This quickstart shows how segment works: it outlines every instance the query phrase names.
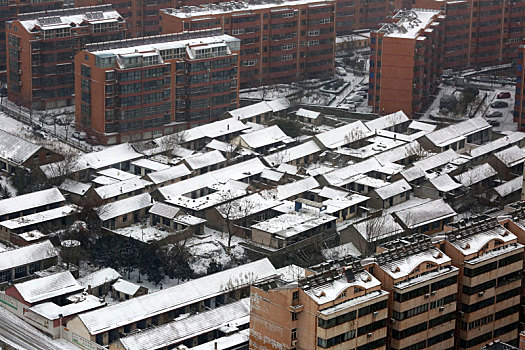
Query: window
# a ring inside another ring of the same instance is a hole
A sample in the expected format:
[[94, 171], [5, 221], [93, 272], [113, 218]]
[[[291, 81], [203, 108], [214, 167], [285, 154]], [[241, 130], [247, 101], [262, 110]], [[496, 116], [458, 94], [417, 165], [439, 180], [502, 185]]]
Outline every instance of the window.
[[296, 340], [297, 338], [297, 329], [295, 328], [291, 330], [291, 340]]
[[298, 291], [294, 291], [292, 295], [292, 300], [297, 301], [295, 300], [299, 300], [299, 293]]
[[298, 318], [298, 313], [293, 312], [292, 314], [291, 312], [292, 320], [292, 321], [296, 321]]

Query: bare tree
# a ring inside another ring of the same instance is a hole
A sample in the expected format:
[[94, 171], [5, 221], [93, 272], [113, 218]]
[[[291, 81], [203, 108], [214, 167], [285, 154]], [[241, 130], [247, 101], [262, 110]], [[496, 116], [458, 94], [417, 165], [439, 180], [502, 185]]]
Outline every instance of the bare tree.
[[363, 139], [366, 135], [366, 133], [361, 129], [357, 127], [353, 127], [344, 137], [345, 146], [359, 140]]
[[359, 228], [362, 238], [357, 240], [358, 243], [356, 247], [366, 258], [374, 254], [379, 241], [384, 235], [394, 239], [398, 234], [392, 221], [385, 215], [375, 217], [371, 218], [363, 222], [358, 223]]
[[65, 133], [65, 137], [66, 141], [67, 141], [69, 134], [69, 132], [71, 125], [75, 120], [75, 112], [73, 111], [67, 111], [65, 112], [64, 112], [61, 119], [62, 119], [63, 124]]
[[243, 218], [243, 224], [245, 227], [247, 218], [253, 211], [257, 207], [258, 203], [253, 197], [245, 197], [238, 199], [235, 198], [239, 197], [231, 190], [226, 190], [221, 197], [223, 203], [215, 208], [224, 219], [228, 236], [228, 252], [231, 248], [231, 240], [234, 234], [233, 226], [235, 221]]
[[419, 143], [415, 142], [414, 143], [408, 144], [406, 147], [406, 154], [409, 162], [412, 163], [425, 157], [429, 154], [428, 153]]
[[184, 143], [186, 139], [186, 131], [183, 130], [169, 135], [164, 136], [160, 138], [159, 145], [162, 151], [162, 153], [166, 153], [169, 159], [171, 159], [173, 155], [173, 150], [178, 146]]

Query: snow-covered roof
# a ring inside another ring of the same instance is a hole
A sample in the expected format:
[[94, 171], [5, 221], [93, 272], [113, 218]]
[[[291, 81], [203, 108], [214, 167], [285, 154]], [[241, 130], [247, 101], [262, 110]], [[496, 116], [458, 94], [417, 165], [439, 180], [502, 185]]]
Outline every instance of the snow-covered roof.
[[476, 158], [487, 154], [494, 153], [498, 151], [511, 145], [519, 142], [525, 138], [525, 133], [521, 132], [513, 132], [512, 134], [505, 136], [475, 148], [471, 149], [469, 153], [471, 157]]
[[390, 183], [384, 180], [369, 176], [365, 175], [356, 175], [352, 182], [357, 184], [362, 185], [369, 187], [369, 191], [372, 188], [379, 188], [390, 185]]
[[167, 169], [171, 166], [158, 162], [148, 159], [139, 159], [132, 162], [130, 163], [134, 166], [147, 169], [154, 171], [159, 171]]
[[[249, 322], [250, 308], [250, 301], [248, 297], [222, 306], [187, 317], [183, 319], [170, 322], [157, 327], [135, 333], [126, 337], [119, 339], [125, 350], [137, 350], [148, 349], [153, 350], [166, 348], [202, 334], [208, 333], [218, 329], [222, 326], [233, 325], [243, 325]], [[226, 349], [222, 347], [219, 349]]]
[[269, 209], [281, 204], [281, 202], [270, 198], [266, 198], [257, 192], [248, 196], [233, 200], [233, 201], [217, 206], [216, 208], [220, 215], [224, 218], [228, 216], [230, 220], [237, 220]]
[[233, 152], [237, 146], [231, 144], [226, 142], [214, 139], [213, 138], [205, 147], [213, 150], [217, 150], [222, 152], [229, 153]]
[[222, 163], [226, 161], [226, 159], [219, 150], [215, 150], [206, 153], [193, 155], [185, 158], [184, 160], [191, 169], [196, 170], [216, 164]]
[[89, 294], [84, 295], [80, 293], [79, 295], [75, 295], [69, 298], [75, 301], [71, 303], [63, 306], [60, 306], [52, 302], [46, 302], [32, 306], [29, 310], [44, 317], [49, 320], [58, 320], [61, 316], [64, 317], [74, 315], [101, 307], [105, 306], [107, 304], [97, 297]]
[[379, 130], [386, 129], [409, 121], [409, 119], [404, 112], [400, 110], [400, 111], [374, 119], [370, 121], [365, 122], [366, 127], [370, 130]]
[[326, 212], [331, 214], [336, 213], [339, 211], [350, 207], [367, 201], [369, 197], [358, 194], [353, 194], [347, 197], [339, 197], [328, 199], [322, 202], [323, 205], [326, 205]]
[[155, 202], [149, 211], [150, 214], [154, 214], [165, 218], [172, 219], [173, 219], [180, 210], [180, 208], [161, 202]]
[[349, 192], [338, 188], [334, 188], [329, 186], [325, 186], [317, 192], [318, 196], [322, 198], [332, 199], [340, 197], [345, 197], [350, 195], [350, 193]]
[[286, 174], [290, 174], [293, 175], [297, 174], [298, 170], [298, 167], [295, 165], [285, 163], [281, 163], [277, 168], [277, 170]]
[[506, 166], [510, 168], [525, 161], [525, 151], [517, 146], [515, 145], [511, 147], [498, 152], [493, 155], [500, 160]]
[[321, 148], [312, 140], [306, 142], [293, 147], [282, 150], [271, 154], [267, 156], [263, 157], [264, 161], [271, 166], [276, 166], [282, 163], [285, 163], [311, 155], [321, 151]]
[[203, 188], [207, 187], [212, 184], [225, 183], [229, 180], [242, 180], [245, 178], [259, 174], [266, 168], [259, 158], [252, 158], [252, 159], [223, 168], [219, 169], [197, 176], [157, 189], [164, 198], [173, 198]]
[[500, 185], [494, 188], [495, 191], [500, 197], [504, 197], [511, 194], [512, 193], [523, 190], [522, 189], [523, 183], [523, 175], [519, 175], [521, 176], [515, 178]]
[[276, 277], [276, 270], [269, 260], [265, 258], [257, 261], [209, 275], [146, 295], [135, 298], [101, 309], [82, 314], [78, 316], [91, 334], [96, 334], [113, 329], [189, 305], [226, 293], [231, 290], [231, 285], [236, 289]]
[[264, 169], [262, 173], [261, 174], [261, 178], [277, 182], [281, 180], [284, 175], [284, 173], [271, 169]]
[[204, 350], [227, 349], [236, 349], [241, 347], [241, 346], [249, 343], [250, 333], [250, 329], [248, 328], [242, 330], [238, 332], [233, 333], [211, 341], [192, 347], [192, 350]]
[[194, 226], [202, 224], [206, 222], [208, 220], [191, 215], [187, 214], [183, 214], [178, 216], [174, 218], [174, 222], [182, 224], [188, 226]]
[[467, 136], [483, 130], [490, 129], [491, 127], [485, 119], [481, 117], [478, 117], [470, 119], [464, 121], [432, 132], [426, 135], [426, 138], [430, 141], [435, 145], [439, 147], [443, 147], [457, 141], [463, 139]]
[[266, 101], [262, 101], [254, 104], [238, 108], [228, 112], [232, 117], [238, 119], [236, 120], [240, 120], [249, 119], [255, 117], [255, 116], [267, 113], [272, 113], [273, 111]]
[[406, 191], [410, 191], [412, 189], [411, 187], [406, 180], [402, 179], [399, 180], [386, 186], [378, 188], [375, 189], [376, 194], [382, 199], [387, 199], [406, 192]]
[[103, 200], [115, 197], [124, 194], [143, 189], [153, 184], [148, 181], [142, 179], [137, 177], [131, 179], [114, 183], [96, 188], [95, 191], [98, 195]]
[[497, 175], [497, 171], [492, 168], [487, 162], [481, 165], [455, 176], [455, 179], [460, 182], [463, 186], [468, 187], [480, 182], [493, 176]]
[[420, 178], [424, 178], [426, 174], [420, 167], [416, 166], [413, 166], [405, 170], [401, 171], [401, 175], [408, 181], [413, 181]]
[[161, 184], [173, 180], [186, 176], [191, 175], [191, 170], [189, 170], [185, 164], [178, 164], [180, 165], [173, 166], [167, 169], [149, 173], [147, 176], [154, 184]]
[[16, 249], [0, 252], [0, 271], [1, 271], [43, 260], [57, 257], [58, 253], [49, 240], [43, 242], [33, 244]]
[[306, 277], [306, 269], [302, 267], [292, 264], [280, 268], [276, 270], [279, 275], [281, 280], [286, 282], [288, 283], [297, 282], [298, 280]]
[[429, 179], [430, 183], [439, 191], [444, 192], [449, 192], [459, 188], [463, 185], [456, 182], [451, 178], [449, 174], [444, 174], [439, 176]]
[[130, 295], [134, 295], [139, 289], [141, 286], [128, 281], [126, 280], [120, 279], [112, 285], [112, 287], [115, 291]]
[[359, 222], [360, 223], [353, 224], [354, 229], [367, 241], [371, 242], [383, 239], [383, 238], [397, 235], [401, 234], [404, 230], [394, 219], [391, 214], [385, 214], [376, 218], [371, 218], [367, 220]]
[[63, 183], [59, 186], [59, 189], [63, 190], [63, 191], [83, 196], [91, 187], [91, 184], [82, 183], [71, 179], [66, 178]]
[[153, 205], [151, 197], [148, 193], [144, 193], [139, 195], [108, 203], [97, 209], [99, 218], [104, 221], [126, 214], [139, 210], [150, 207]]
[[297, 116], [305, 118], [309, 118], [313, 120], [314, 120], [321, 116], [321, 113], [319, 112], [308, 110], [309, 109], [299, 108], [301, 109], [297, 110], [296, 115]]
[[127, 143], [109, 147], [101, 151], [84, 154], [73, 160], [66, 160], [55, 163], [50, 163], [39, 167], [48, 178], [53, 178], [65, 175], [65, 172], [72, 173], [89, 169], [99, 170], [113, 165], [143, 157], [143, 155], [135, 151], [130, 144]]
[[454, 240], [449, 240], [451, 245], [452, 245], [464, 255], [466, 256], [480, 252], [483, 246], [494, 239], [504, 243], [508, 243], [517, 239], [515, 235], [501, 225], [495, 225], [491, 228], [468, 235], [464, 235]]
[[432, 200], [412, 207], [397, 211], [392, 215], [396, 215], [409, 229], [415, 228], [442, 219], [455, 217], [456, 213], [451, 206], [442, 199]]
[[79, 209], [74, 205], [66, 205], [61, 207], [60, 207], [19, 217], [12, 219], [7, 220], [0, 222], [0, 226], [5, 227], [8, 229], [12, 230], [46, 222], [64, 217], [71, 215]]
[[412, 155], [416, 156], [423, 153], [422, 148], [416, 140], [411, 142], [392, 149], [380, 153], [375, 156], [378, 161], [382, 163], [387, 162], [396, 162], [407, 158]]
[[111, 268], [104, 268], [78, 279], [77, 281], [86, 288], [90, 286], [93, 288], [100, 286], [108, 282], [115, 281], [122, 277], [117, 271]]
[[24, 300], [30, 303], [35, 303], [62, 295], [83, 291], [84, 288], [78, 283], [69, 271], [65, 271], [44, 277], [30, 280], [26, 282], [14, 284], [14, 286]]
[[[180, 132], [183, 143], [189, 142], [201, 139], [208, 138], [212, 139], [239, 132], [251, 128], [235, 118], [228, 118], [205, 124], [189, 129]], [[164, 139], [172, 137], [169, 135], [155, 139], [155, 142], [160, 145]]]
[[276, 125], [269, 126], [270, 127], [249, 133], [238, 136], [245, 142], [248, 147], [255, 149], [266, 146], [281, 142], [287, 143], [293, 140], [288, 136]]
[[252, 225], [251, 228], [272, 234], [273, 235], [281, 237], [283, 239], [293, 237], [311, 229], [322, 225], [331, 221], [335, 221], [336, 217], [322, 213], [314, 213], [307, 211], [294, 211], [292, 212], [286, 213], [262, 222]]
[[362, 121], [358, 121], [315, 135], [315, 137], [325, 148], [334, 149], [366, 137], [372, 134], [370, 131], [365, 125]]
[[370, 137], [366, 139], [366, 144], [359, 148], [341, 148], [334, 151], [335, 152], [346, 156], [350, 156], [353, 158], [361, 159], [365, 159], [375, 155], [381, 154], [387, 150], [394, 149], [406, 144], [406, 141], [404, 141], [399, 138], [392, 138], [376, 135]]
[[421, 131], [432, 132], [436, 129], [437, 125], [427, 123], [418, 121], [417, 120], [413, 120], [408, 127], [408, 129], [417, 130]]
[[385, 37], [401, 38], [402, 39], [409, 38], [413, 39], [424, 36], [423, 31], [430, 26], [434, 19], [436, 17], [440, 14], [440, 10], [420, 9], [412, 9], [408, 10], [403, 10], [399, 11], [392, 16], [392, 22], [382, 24], [382, 25], [378, 31], [383, 32]]
[[43, 190], [22, 195], [1, 200], [0, 201], [0, 216], [44, 206], [65, 201], [65, 198], [57, 188], [52, 188]]
[[450, 149], [447, 151], [428, 156], [429, 157], [424, 158], [413, 163], [413, 165], [418, 167], [422, 169], [423, 171], [427, 171], [435, 169], [443, 166], [460, 157], [454, 150]]
[[275, 114], [276, 113], [285, 110], [291, 107], [291, 105], [288, 99], [286, 98], [273, 99], [275, 100], [265, 101]]
[[0, 129], [0, 158], [2, 158], [16, 164], [21, 165], [36, 153], [40, 150], [41, 146], [37, 145], [17, 136], [12, 135]]
[[[380, 284], [379, 280], [366, 271], [363, 271], [355, 273], [355, 280], [348, 280], [346, 276], [343, 274], [338, 278], [321, 283], [305, 290], [305, 293], [315, 302], [320, 305], [326, 304], [335, 300], [345, 291], [349, 288], [359, 287], [367, 291], [372, 288], [377, 288]], [[342, 303], [355, 303], [356, 299], [360, 301], [364, 301], [363, 298], [369, 299], [368, 292], [365, 296], [350, 299]], [[330, 314], [332, 310], [330, 308], [320, 311], [323, 313]], [[380, 291], [382, 295], [387, 295], [385, 291]]]
[[348, 256], [359, 257], [362, 255], [361, 253], [355, 246], [352, 242], [347, 242], [349, 243], [342, 244], [338, 246], [331, 248], [321, 249], [321, 253], [325, 260], [331, 260], [340, 259]]
[[173, 196], [166, 199], [166, 202], [187, 209], [197, 211], [201, 211], [244, 196], [247, 194], [247, 190], [248, 184], [240, 181], [230, 180], [225, 183], [212, 184], [206, 187], [212, 190], [207, 194], [194, 199], [192, 196], [180, 195]]
[[92, 180], [92, 183], [96, 185], [103, 186], [112, 184], [122, 181], [111, 177], [101, 175], [96, 177]]
[[133, 174], [126, 171], [114, 168], [110, 168], [98, 171], [97, 170], [97, 174], [114, 179], [120, 181], [128, 180], [134, 178], [138, 177], [138, 175]]
[[312, 176], [307, 178], [303, 179], [290, 183], [283, 185], [277, 186], [277, 196], [276, 196], [278, 200], [283, 200], [298, 195], [307, 191], [315, 188], [319, 186], [319, 183]]
[[387, 167], [394, 163], [380, 163], [375, 157], [371, 157], [363, 161], [341, 168], [335, 170], [325, 174], [323, 176], [327, 182], [331, 185], [336, 186], [343, 186], [354, 181], [357, 177], [361, 177], [362, 174], [366, 174], [373, 171], [378, 171]]

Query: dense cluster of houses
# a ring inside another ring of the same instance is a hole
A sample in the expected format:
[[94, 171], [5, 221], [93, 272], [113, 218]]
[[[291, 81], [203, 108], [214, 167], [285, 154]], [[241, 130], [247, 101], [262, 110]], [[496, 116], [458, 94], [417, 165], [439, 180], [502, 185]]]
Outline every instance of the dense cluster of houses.
[[[0, 253], [0, 283], [8, 287], [0, 296], [2, 305], [52, 337], [62, 337], [64, 328], [75, 329], [76, 335], [95, 344], [115, 344], [120, 349], [140, 349], [141, 342], [160, 338], [158, 348], [181, 344], [198, 345], [219, 335], [247, 341], [250, 309], [248, 300], [250, 284], [275, 278], [277, 268], [288, 263], [289, 254], [321, 244], [332, 257], [369, 256], [389, 241], [414, 234], [432, 235], [441, 232], [457, 218], [458, 212], [468, 212], [471, 199], [487, 207], [500, 207], [520, 199], [525, 158], [525, 132], [496, 132], [482, 117], [469, 119], [445, 127], [410, 119], [401, 111], [374, 119], [343, 123], [321, 113], [301, 108], [295, 112], [286, 99], [258, 103], [228, 112], [223, 119], [169, 136], [133, 144], [126, 143], [66, 160], [44, 148], [9, 134], [0, 138], [0, 168], [10, 174], [17, 168], [32, 172], [44, 180], [56, 182], [58, 186], [0, 201], [0, 239], [21, 248]], [[196, 280], [152, 294], [144, 287], [125, 280], [115, 271], [108, 268], [77, 280], [69, 271], [53, 274], [41, 273], [57, 263], [58, 255], [48, 239], [51, 233], [84, 218], [86, 207], [94, 211], [103, 233], [135, 239], [143, 244], [167, 244], [203, 234], [206, 228], [229, 233], [242, 239], [242, 248], [256, 262], [229, 270]], [[292, 138], [276, 124], [267, 125], [273, 118], [287, 116], [314, 127], [316, 134]], [[133, 330], [156, 326], [147, 337]], [[124, 301], [107, 307], [105, 297], [110, 294], [112, 299]], [[192, 315], [205, 309], [207, 316]]]

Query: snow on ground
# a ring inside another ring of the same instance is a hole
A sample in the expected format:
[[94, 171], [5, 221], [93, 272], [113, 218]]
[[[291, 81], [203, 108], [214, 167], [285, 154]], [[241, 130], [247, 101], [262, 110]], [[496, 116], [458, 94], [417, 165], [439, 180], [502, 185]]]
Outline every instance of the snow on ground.
[[17, 195], [17, 191], [16, 190], [11, 183], [11, 182], [8, 177], [1, 175], [0, 176], [0, 184], [1, 186], [6, 188], [9, 194], [13, 197]]
[[189, 263], [193, 271], [197, 274], [206, 274], [207, 269], [212, 261], [214, 261], [223, 266], [230, 266], [235, 260], [244, 258], [244, 250], [238, 243], [244, 241], [240, 238], [235, 236], [232, 237], [231, 246], [231, 255], [227, 253], [228, 239], [228, 234], [213, 230], [205, 226], [204, 235], [191, 237], [187, 242], [186, 245], [192, 257]]

